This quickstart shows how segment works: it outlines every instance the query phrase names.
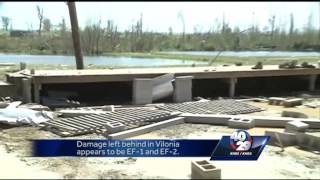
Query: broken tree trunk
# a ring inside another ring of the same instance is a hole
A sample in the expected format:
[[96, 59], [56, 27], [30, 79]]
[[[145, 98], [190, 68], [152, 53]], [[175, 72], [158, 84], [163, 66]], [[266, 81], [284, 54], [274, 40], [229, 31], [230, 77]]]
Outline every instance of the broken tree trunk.
[[69, 2], [67, 3], [68, 5], [70, 18], [71, 24], [72, 33], [73, 43], [75, 53], [76, 61], [76, 65], [77, 69], [84, 69], [84, 66], [82, 53], [81, 48], [79, 31], [78, 26], [77, 14], [76, 9], [75, 2]]

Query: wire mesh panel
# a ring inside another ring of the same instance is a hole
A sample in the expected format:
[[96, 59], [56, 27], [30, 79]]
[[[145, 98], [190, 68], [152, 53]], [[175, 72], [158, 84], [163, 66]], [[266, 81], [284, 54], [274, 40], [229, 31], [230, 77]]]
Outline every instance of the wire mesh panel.
[[242, 114], [256, 112], [262, 111], [262, 109], [248, 104], [230, 99], [226, 100], [216, 100], [204, 102], [196, 102], [176, 103], [161, 105], [156, 106], [160, 109], [165, 110], [171, 112], [192, 113], [195, 114], [231, 114], [229, 115]]
[[152, 123], [152, 122], [156, 122], [174, 117], [175, 117], [179, 114], [160, 110], [136, 109], [119, 109], [113, 112], [110, 112], [106, 114], [95, 114], [83, 115], [74, 117], [66, 118], [61, 118], [43, 123], [44, 129], [48, 130], [61, 136], [71, 136], [83, 134], [94, 133], [108, 133], [106, 129], [106, 124], [111, 123], [117, 122], [123, 124], [125, 127], [125, 129], [129, 129]]

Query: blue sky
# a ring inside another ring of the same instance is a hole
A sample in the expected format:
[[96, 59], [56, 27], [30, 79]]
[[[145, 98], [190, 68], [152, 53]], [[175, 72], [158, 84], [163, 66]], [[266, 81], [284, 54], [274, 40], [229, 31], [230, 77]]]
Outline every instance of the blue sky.
[[[143, 16], [144, 30], [163, 32], [167, 32], [170, 26], [176, 32], [182, 32], [181, 20], [176, 15], [181, 12], [185, 20], [187, 32], [193, 32], [195, 27], [200, 31], [204, 32], [217, 27], [217, 23], [221, 22], [223, 14], [231, 27], [238, 26], [242, 29], [248, 28], [253, 23], [258, 24], [261, 29], [268, 25], [268, 19], [272, 14], [276, 14], [276, 24], [289, 29], [289, 19], [290, 13], [293, 13], [295, 20], [295, 27], [301, 29], [307, 24], [309, 15], [313, 13], [313, 25], [318, 28], [319, 26], [319, 16], [320, 2], [197, 2], [192, 2], [76, 2], [79, 25], [83, 27], [90, 21], [102, 20], [102, 25], [105, 26], [108, 19], [113, 20], [118, 26], [121, 31], [129, 28], [131, 24], [139, 19], [142, 12]], [[69, 24], [69, 17], [67, 5], [63, 2], [2, 2], [0, 5], [0, 16], [8, 16], [12, 21], [12, 25], [14, 29], [30, 29], [37, 30], [38, 24], [36, 5], [41, 6], [44, 10], [44, 16], [50, 19], [53, 24], [58, 24], [64, 16]]]

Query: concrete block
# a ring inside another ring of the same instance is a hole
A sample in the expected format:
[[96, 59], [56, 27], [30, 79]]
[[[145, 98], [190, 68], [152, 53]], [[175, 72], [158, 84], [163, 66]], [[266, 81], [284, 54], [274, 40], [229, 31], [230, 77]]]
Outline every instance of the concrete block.
[[272, 105], [282, 105], [283, 101], [287, 98], [275, 97], [270, 97], [269, 100], [269, 104]]
[[285, 127], [285, 131], [288, 132], [305, 132], [309, 127], [309, 125], [303, 122], [299, 121], [291, 121], [287, 123]]
[[283, 101], [283, 106], [286, 107], [294, 107], [295, 106], [302, 105], [302, 103], [303, 99], [299, 98], [295, 98], [293, 99], [287, 99]]
[[255, 126], [254, 119], [250, 118], [236, 117], [234, 117], [228, 120], [228, 126], [229, 128], [242, 129], [249, 129], [254, 127]]
[[317, 136], [306, 133], [297, 133], [296, 137], [297, 139], [297, 144], [302, 148], [310, 150], [314, 150], [319, 151], [320, 149], [320, 136]]
[[114, 112], [115, 110], [115, 106], [113, 105], [106, 105], [101, 108], [103, 111], [107, 111]]
[[137, 78], [133, 80], [133, 94], [132, 96], [133, 100], [133, 104], [139, 105], [140, 104], [148, 104], [152, 103], [152, 80], [150, 79], [141, 78]]
[[267, 130], [266, 129], [265, 134], [266, 136], [270, 136], [271, 137], [269, 143], [269, 144], [273, 145], [286, 147], [287, 146], [293, 146], [297, 144], [296, 135], [297, 134], [285, 132], [279, 132]]
[[196, 114], [184, 113], [179, 116], [181, 116], [186, 118], [185, 121], [185, 123], [203, 124], [223, 125], [227, 125], [228, 124], [228, 120], [234, 116], [232, 115], [221, 115], [203, 114]]
[[116, 133], [121, 131], [125, 130], [125, 125], [119, 122], [107, 122], [105, 126], [107, 130], [108, 134]]
[[191, 164], [191, 179], [221, 179], [221, 169], [215, 166], [208, 161], [206, 160], [202, 160], [204, 161], [192, 161]]
[[192, 100], [192, 81], [193, 77], [191, 76], [179, 76], [181, 77], [176, 77], [174, 85], [174, 89], [173, 98], [174, 102], [178, 103], [183, 102], [193, 101]]
[[286, 117], [301, 118], [307, 118], [309, 117], [305, 114], [300, 112], [288, 111], [283, 111], [281, 115], [282, 117]]
[[110, 139], [123, 139], [132, 137], [147, 133], [153, 131], [163, 128], [175, 125], [184, 123], [184, 117], [177, 117], [175, 118], [148, 125], [124, 131], [117, 133], [107, 135], [107, 138]]

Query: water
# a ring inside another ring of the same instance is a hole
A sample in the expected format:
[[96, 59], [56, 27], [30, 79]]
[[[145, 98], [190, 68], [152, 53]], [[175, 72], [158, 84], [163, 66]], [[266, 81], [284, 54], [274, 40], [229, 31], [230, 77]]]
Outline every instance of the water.
[[[195, 61], [187, 61], [171, 59], [151, 58], [153, 59], [142, 58], [120, 57], [96, 56], [89, 56], [91, 57], [84, 56], [84, 64], [87, 65], [91, 64], [94, 65], [106, 65], [115, 67], [124, 66], [129, 66], [127, 67], [134, 66], [146, 67], [159, 66], [182, 65], [203, 64], [207, 62]], [[75, 65], [75, 56], [41, 55], [28, 55], [6, 54], [0, 54], [0, 63], [17, 63], [24, 62], [28, 64], [34, 64], [57, 65], [62, 64], [65, 65]]]
[[[320, 57], [320, 52], [301, 52], [295, 51], [297, 52], [287, 51], [223, 51], [220, 55], [220, 56], [233, 57]], [[199, 56], [215, 56], [220, 52], [216, 51], [168, 51], [170, 52], [165, 52], [163, 53], [174, 54], [194, 55]]]

